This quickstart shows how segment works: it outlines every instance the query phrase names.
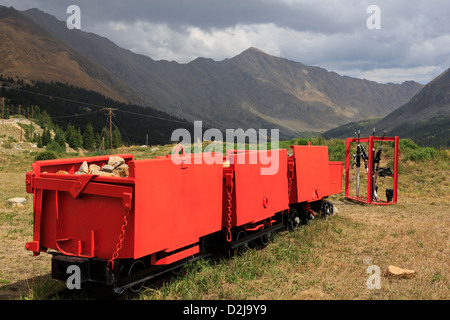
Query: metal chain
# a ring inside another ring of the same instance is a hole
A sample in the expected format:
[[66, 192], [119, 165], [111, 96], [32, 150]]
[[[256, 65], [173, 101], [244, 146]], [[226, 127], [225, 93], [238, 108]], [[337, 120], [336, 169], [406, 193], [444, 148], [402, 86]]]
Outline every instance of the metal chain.
[[288, 181], [288, 198], [290, 202], [290, 196], [291, 192], [292, 182], [294, 174], [294, 170], [292, 169], [293, 170], [289, 170]]
[[228, 186], [230, 187], [227, 187], [227, 202], [228, 200], [227, 207], [228, 210], [227, 215], [227, 241], [230, 242], [232, 241], [231, 227], [231, 223], [232, 205], [232, 191], [233, 187], [232, 186]]
[[124, 220], [123, 224], [121, 228], [121, 233], [119, 236], [119, 240], [116, 246], [116, 249], [112, 255], [112, 258], [108, 260], [108, 264], [106, 265], [110, 265], [111, 263], [111, 270], [114, 269], [114, 260], [116, 260], [117, 259], [119, 255], [119, 251], [122, 249], [123, 243], [125, 236], [126, 231], [128, 222], [128, 215], [130, 211], [128, 208], [124, 210], [126, 211], [126, 213], [123, 219]]

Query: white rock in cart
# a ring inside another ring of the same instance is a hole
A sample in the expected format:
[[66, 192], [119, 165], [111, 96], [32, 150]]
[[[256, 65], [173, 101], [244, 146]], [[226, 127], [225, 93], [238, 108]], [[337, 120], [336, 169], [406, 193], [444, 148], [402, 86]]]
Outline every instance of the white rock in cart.
[[100, 166], [99, 166], [95, 164], [91, 164], [90, 166], [89, 164], [89, 174], [93, 174], [92, 172], [96, 171], [100, 171]]
[[112, 171], [120, 177], [128, 177], [129, 175], [129, 169], [128, 165], [124, 164], [123, 164]]
[[107, 172], [94, 169], [91, 173], [92, 175], [109, 176], [116, 176], [115, 174], [111, 172]]
[[118, 167], [125, 163], [125, 160], [122, 158], [118, 156], [110, 156], [108, 160], [108, 165], [112, 166], [113, 168], [113, 169]]
[[78, 174], [87, 174], [89, 171], [88, 163], [85, 160], [80, 167], [78, 171]]
[[116, 168], [110, 165], [104, 165], [101, 169], [100, 171], [107, 172], [111, 172]]

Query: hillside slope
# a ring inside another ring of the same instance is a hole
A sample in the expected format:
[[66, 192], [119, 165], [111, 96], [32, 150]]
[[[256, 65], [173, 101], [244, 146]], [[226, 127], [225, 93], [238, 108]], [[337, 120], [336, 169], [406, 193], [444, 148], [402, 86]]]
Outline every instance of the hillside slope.
[[324, 133], [324, 138], [342, 138], [346, 136], [353, 136], [355, 130], [361, 130], [362, 135], [368, 135], [372, 133], [372, 128], [376, 128], [377, 132], [382, 132], [386, 130], [390, 136], [397, 135], [404, 138], [410, 138], [422, 146], [445, 147], [450, 147], [450, 68], [429, 83], [407, 103], [381, 119], [348, 124], [335, 128]]
[[403, 125], [408, 125], [438, 117], [446, 117], [450, 116], [450, 69], [448, 69], [429, 83], [407, 103], [374, 124], [382, 130], [390, 129], [392, 130]]
[[100, 66], [71, 47], [63, 43], [34, 21], [21, 12], [14, 9], [0, 6], [0, 37], [1, 41], [0, 52], [0, 73], [5, 77], [10, 77], [18, 79], [65, 83], [98, 92], [117, 101], [124, 102], [130, 101], [129, 97], [133, 95], [133, 91], [121, 82], [104, 68]]

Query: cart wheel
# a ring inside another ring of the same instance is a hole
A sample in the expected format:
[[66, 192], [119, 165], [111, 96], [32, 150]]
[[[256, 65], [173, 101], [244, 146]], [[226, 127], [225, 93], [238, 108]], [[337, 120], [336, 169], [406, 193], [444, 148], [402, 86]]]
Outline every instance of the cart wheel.
[[[145, 269], [145, 265], [143, 261], [139, 260], [137, 260], [133, 262], [133, 263], [130, 267], [129, 272], [128, 270], [128, 275], [131, 275], [139, 272]], [[144, 285], [144, 281], [141, 282], [130, 287], [129, 288], [132, 292], [136, 293], [141, 291]]]
[[184, 266], [180, 266], [180, 267], [175, 268], [171, 270], [172, 274], [175, 275], [179, 275], [182, 271]]
[[290, 218], [288, 223], [288, 227], [290, 231], [294, 231], [297, 229], [298, 229], [300, 222], [301, 221], [298, 213], [296, 210], [293, 210], [290, 215]]
[[329, 203], [329, 214], [332, 215], [334, 214], [334, 205], [331, 203]]
[[[238, 246], [236, 250], [237, 250], [238, 255], [243, 255], [248, 249], [248, 243], [245, 243], [240, 246]], [[245, 231], [244, 230], [240, 230], [237, 235], [236, 240], [237, 241], [241, 240], [247, 237], [247, 235]]]
[[331, 216], [330, 204], [327, 202], [323, 205], [322, 210], [322, 217], [325, 219], [327, 219], [330, 214]]
[[314, 219], [314, 214], [313, 216], [309, 210], [302, 209], [301, 212], [300, 219], [303, 225], [310, 225], [312, 219]]
[[259, 238], [259, 242], [263, 247], [264, 245], [264, 247], [268, 245], [270, 241], [270, 233], [263, 235]]
[[315, 217], [314, 214], [309, 211], [307, 213], [307, 218], [308, 216], [307, 221], [307, 225], [310, 225], [312, 220], [314, 220]]

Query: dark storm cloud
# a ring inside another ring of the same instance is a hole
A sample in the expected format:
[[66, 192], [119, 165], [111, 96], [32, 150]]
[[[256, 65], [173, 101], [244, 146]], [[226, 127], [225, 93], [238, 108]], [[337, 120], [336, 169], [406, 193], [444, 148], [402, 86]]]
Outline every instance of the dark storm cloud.
[[[108, 1], [90, 0], [0, 0], [0, 4], [11, 6], [23, 10], [36, 7], [64, 21], [68, 16], [65, 9], [72, 4], [81, 7], [82, 21], [82, 30], [95, 33], [107, 37], [119, 45], [135, 52], [148, 55], [155, 59], [175, 60], [181, 63], [188, 62], [202, 56], [219, 60], [232, 57], [251, 46], [257, 47], [270, 54], [311, 65], [317, 65], [342, 74], [384, 82], [392, 81], [399, 82], [410, 79], [426, 83], [450, 66], [450, 19], [446, 16], [450, 9], [450, 0], [376, 0], [220, 0], [158, 0], [152, 1], [130, 0], [126, 1], [112, 0]], [[381, 30], [370, 30], [365, 26], [369, 15], [366, 11], [367, 7], [375, 3], [381, 8]]]
[[[65, 9], [70, 5], [77, 5], [82, 9], [84, 19], [89, 23], [104, 21], [119, 21], [127, 23], [132, 23], [136, 21], [149, 21], [153, 23], [162, 23], [170, 25], [174, 28], [185, 26], [195, 26], [202, 29], [219, 28], [224, 28], [241, 24], [256, 24], [273, 23], [279, 27], [290, 28], [294, 30], [328, 32], [332, 33], [342, 31], [350, 30], [353, 20], [365, 21], [363, 15], [357, 19], [351, 13], [355, 6], [349, 5], [349, 1], [333, 1], [329, 2], [313, 1], [305, 1], [299, 2], [270, 0], [180, 0], [152, 1], [130, 0], [126, 1], [116, 0], [105, 1], [79, 0], [63, 0], [59, 1], [43, 0], [10, 0], [0, 2], [6, 3], [21, 9], [35, 7], [54, 15], [61, 19], [65, 17]], [[357, 5], [362, 11], [366, 8], [362, 5]]]

